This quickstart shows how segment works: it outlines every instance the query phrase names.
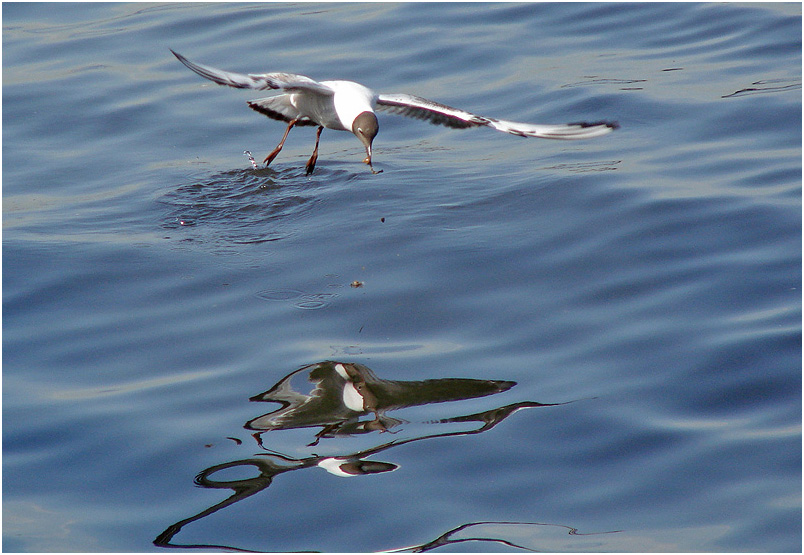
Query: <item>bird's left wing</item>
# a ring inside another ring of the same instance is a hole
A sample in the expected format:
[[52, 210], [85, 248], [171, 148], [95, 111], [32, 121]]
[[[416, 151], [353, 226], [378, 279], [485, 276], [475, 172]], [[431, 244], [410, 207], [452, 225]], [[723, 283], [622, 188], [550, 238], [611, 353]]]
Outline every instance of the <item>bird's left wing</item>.
[[225, 85], [237, 88], [243, 88], [259, 90], [274, 89], [279, 89], [290, 92], [304, 90], [330, 96], [335, 92], [329, 87], [302, 75], [286, 73], [242, 74], [221, 70], [213, 67], [193, 62], [175, 51], [171, 50], [178, 60], [191, 70], [205, 78], [221, 85]]
[[380, 94], [376, 100], [377, 108], [383, 110], [455, 128], [464, 128], [486, 126], [504, 132], [520, 136], [570, 140], [592, 138], [606, 134], [619, 127], [618, 123], [603, 121], [590, 123], [584, 122], [556, 125], [521, 123], [502, 120], [481, 116], [413, 95], [403, 94]]
[[432, 123], [455, 128], [467, 128], [488, 125], [488, 119], [465, 111], [448, 106], [417, 96], [406, 94], [381, 94], [377, 96], [376, 103], [378, 109], [418, 119], [426, 120]]

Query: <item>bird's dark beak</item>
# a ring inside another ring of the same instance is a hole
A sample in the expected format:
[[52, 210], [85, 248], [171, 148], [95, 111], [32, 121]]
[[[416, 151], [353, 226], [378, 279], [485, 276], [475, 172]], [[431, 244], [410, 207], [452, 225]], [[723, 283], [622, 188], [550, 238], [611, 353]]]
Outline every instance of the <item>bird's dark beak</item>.
[[352, 131], [366, 148], [367, 156], [363, 163], [369, 165], [373, 173], [379, 173], [383, 170], [377, 171], [373, 169], [371, 157], [372, 157], [372, 145], [374, 137], [377, 135], [379, 127], [377, 117], [373, 112], [365, 111], [357, 116], [353, 122]]

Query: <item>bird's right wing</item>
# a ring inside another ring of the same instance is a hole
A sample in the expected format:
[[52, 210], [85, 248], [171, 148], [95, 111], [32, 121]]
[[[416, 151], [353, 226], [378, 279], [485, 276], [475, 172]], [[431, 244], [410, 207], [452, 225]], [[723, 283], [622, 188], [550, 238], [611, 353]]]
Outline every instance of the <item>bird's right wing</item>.
[[233, 87], [259, 90], [278, 89], [290, 92], [303, 90], [329, 96], [335, 93], [331, 88], [302, 75], [286, 73], [242, 74], [225, 71], [209, 66], [192, 62], [177, 52], [171, 50], [178, 60], [191, 70], [205, 78], [219, 84]]

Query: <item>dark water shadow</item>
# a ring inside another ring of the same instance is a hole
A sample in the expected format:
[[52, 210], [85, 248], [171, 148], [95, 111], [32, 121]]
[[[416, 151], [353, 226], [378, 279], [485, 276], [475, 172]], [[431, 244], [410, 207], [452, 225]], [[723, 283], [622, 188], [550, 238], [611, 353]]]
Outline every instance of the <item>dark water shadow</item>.
[[[390, 433], [407, 422], [388, 415], [390, 411], [408, 407], [450, 402], [493, 395], [512, 389], [517, 383], [511, 381], [452, 378], [417, 381], [397, 381], [381, 379], [363, 364], [325, 361], [300, 368], [286, 376], [267, 391], [251, 397], [249, 401], [279, 403], [278, 409], [246, 422], [245, 428], [254, 431], [253, 437], [262, 451], [249, 458], [221, 463], [202, 470], [195, 478], [195, 484], [203, 488], [232, 490], [232, 494], [224, 500], [194, 515], [172, 524], [153, 541], [156, 546], [176, 548], [223, 549], [238, 551], [251, 551], [231, 546], [208, 544], [177, 544], [172, 540], [185, 526], [265, 490], [280, 474], [312, 468], [322, 468], [335, 476], [351, 477], [390, 472], [399, 468], [395, 463], [369, 459], [383, 452], [387, 456], [392, 449], [408, 444], [438, 438], [467, 436], [486, 432], [521, 409], [554, 407], [574, 402], [550, 403], [526, 401], [502, 405], [490, 410], [425, 421], [425, 433], [417, 433], [411, 437], [390, 439], [368, 448], [328, 456], [313, 454], [307, 457], [294, 457], [266, 448], [263, 435], [276, 430], [319, 428], [308, 447], [317, 446], [321, 440], [359, 435]], [[466, 523], [443, 534], [430, 542], [396, 550], [420, 552], [455, 543], [487, 541], [532, 551], [504, 538], [488, 537], [458, 538], [457, 533], [485, 523]], [[234, 480], [217, 480], [213, 477], [219, 471], [246, 466], [253, 474], [250, 478]], [[519, 525], [552, 526], [540, 523], [514, 523]], [[564, 526], [574, 535], [577, 530]], [[446, 424], [450, 431], [440, 431]]]

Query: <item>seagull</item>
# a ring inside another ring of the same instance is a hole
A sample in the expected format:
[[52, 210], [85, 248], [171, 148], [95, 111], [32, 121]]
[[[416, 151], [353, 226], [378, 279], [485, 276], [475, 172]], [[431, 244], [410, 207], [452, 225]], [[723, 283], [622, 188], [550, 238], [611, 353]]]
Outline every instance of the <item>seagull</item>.
[[288, 123], [285, 133], [275, 149], [262, 161], [268, 166], [281, 151], [291, 129], [296, 126], [317, 126], [315, 148], [306, 165], [306, 175], [312, 174], [317, 160], [320, 135], [324, 128], [352, 132], [364, 146], [367, 156], [363, 161], [376, 174], [372, 164], [372, 143], [379, 130], [375, 109], [419, 119], [454, 128], [490, 127], [499, 131], [519, 136], [566, 140], [587, 139], [602, 136], [618, 128], [618, 123], [609, 121], [585, 122], [553, 125], [521, 123], [485, 117], [409, 94], [377, 94], [362, 84], [343, 80], [317, 81], [302, 75], [286, 73], [241, 74], [222, 70], [193, 62], [171, 49], [177, 59], [195, 73], [218, 84], [238, 88], [260, 90], [280, 90], [283, 94], [247, 101], [249, 107], [273, 119]]

